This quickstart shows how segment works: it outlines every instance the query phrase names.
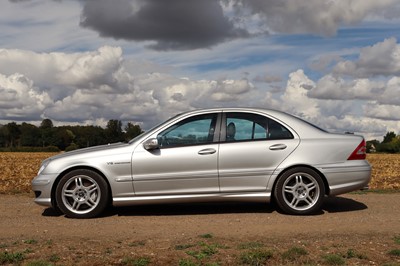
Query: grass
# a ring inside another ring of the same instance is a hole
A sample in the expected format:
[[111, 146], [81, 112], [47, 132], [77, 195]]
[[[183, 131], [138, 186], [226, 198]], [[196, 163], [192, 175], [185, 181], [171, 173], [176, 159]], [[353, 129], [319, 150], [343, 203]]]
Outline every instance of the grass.
[[209, 233], [204, 234], [200, 235], [199, 236], [199, 237], [207, 239], [209, 239], [213, 238], [213, 234]]
[[52, 266], [53, 264], [49, 262], [41, 260], [35, 260], [37, 261], [32, 261], [27, 263], [27, 264], [24, 265], [28, 266]]
[[191, 250], [192, 251], [188, 251], [185, 253], [191, 256], [192, 256], [198, 260], [201, 260], [210, 257], [218, 252], [217, 248], [218, 246], [214, 244], [202, 244], [203, 248], [201, 250], [197, 251]]
[[1, 252], [0, 255], [0, 264], [16, 264], [24, 260], [25, 258], [24, 254], [20, 252], [10, 253], [6, 251], [7, 252]]
[[300, 247], [293, 247], [289, 249], [282, 254], [282, 259], [284, 260], [288, 260], [293, 262], [297, 261], [303, 256], [307, 255], [308, 253], [304, 248]]
[[200, 266], [201, 264], [197, 262], [193, 261], [190, 259], [181, 259], [178, 264], [180, 266]]
[[27, 244], [33, 244], [31, 245], [36, 244], [39, 242], [37, 240], [33, 239], [30, 239], [22, 241]]
[[242, 252], [239, 259], [241, 264], [255, 266], [261, 265], [265, 265], [269, 259], [273, 258], [273, 252], [268, 250], [252, 250], [250, 251]]
[[183, 250], [196, 246], [193, 244], [178, 244], [180, 245], [175, 245], [175, 250]]
[[325, 264], [330, 265], [345, 265], [346, 263], [345, 259], [340, 255], [336, 254], [327, 254], [322, 257], [325, 263]]
[[365, 255], [359, 253], [353, 249], [348, 249], [346, 255], [344, 257], [348, 259], [355, 258], [363, 260], [365, 260], [369, 258]]
[[[270, 245], [270, 241], [262, 242], [253, 241], [251, 242], [238, 242], [232, 247], [226, 247], [226, 243], [219, 243], [214, 239], [197, 239], [201, 241], [193, 243], [185, 243], [177, 245], [171, 245], [170, 249], [178, 255], [169, 261], [170, 265], [191, 266], [250, 265], [333, 265], [365, 265], [371, 261], [378, 265], [393, 266], [400, 266], [399, 262], [400, 256], [400, 236], [392, 234], [386, 237], [386, 248], [380, 254], [381, 258], [377, 260], [376, 254], [362, 253], [355, 248], [349, 248], [341, 242], [336, 241], [330, 245], [318, 247], [317, 254], [315, 249], [307, 246], [299, 245], [290, 246], [290, 244], [281, 246], [276, 244]], [[20, 265], [35, 266], [68, 265], [68, 261], [60, 257], [58, 252], [51, 251], [46, 254], [41, 254], [42, 247], [48, 248], [46, 241], [38, 241], [39, 245], [32, 246], [25, 240], [19, 240], [12, 244], [2, 243], [7, 250], [0, 251], [0, 265]], [[142, 249], [141, 245], [134, 245], [136, 248], [126, 248], [130, 251], [135, 253], [125, 253], [125, 256], [112, 247], [107, 248], [112, 250], [113, 256], [106, 256], [105, 264], [133, 266], [144, 266], [151, 265], [158, 262], [157, 257], [149, 257], [138, 255], [128, 255], [131, 254], [141, 254]], [[79, 252], [79, 256], [74, 258], [77, 263], [82, 262], [88, 255]], [[18, 248], [19, 252], [8, 250]], [[128, 241], [127, 244], [132, 243]]]
[[400, 249], [394, 249], [390, 251], [387, 253], [391, 256], [400, 257]]
[[122, 265], [133, 266], [146, 266], [150, 264], [150, 259], [146, 257], [134, 258], [128, 257], [126, 257], [122, 259], [121, 263]]
[[60, 257], [56, 254], [52, 254], [49, 258], [49, 262], [50, 261], [54, 263], [60, 261]]

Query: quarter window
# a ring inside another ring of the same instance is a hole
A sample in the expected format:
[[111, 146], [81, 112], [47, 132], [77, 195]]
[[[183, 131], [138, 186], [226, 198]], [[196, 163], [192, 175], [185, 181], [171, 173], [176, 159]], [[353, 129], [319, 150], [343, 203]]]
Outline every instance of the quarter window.
[[215, 129], [217, 118], [217, 114], [207, 114], [193, 117], [183, 120], [177, 123], [160, 133], [157, 137], [160, 147], [164, 148], [182, 146], [204, 144], [211, 143], [213, 142]]

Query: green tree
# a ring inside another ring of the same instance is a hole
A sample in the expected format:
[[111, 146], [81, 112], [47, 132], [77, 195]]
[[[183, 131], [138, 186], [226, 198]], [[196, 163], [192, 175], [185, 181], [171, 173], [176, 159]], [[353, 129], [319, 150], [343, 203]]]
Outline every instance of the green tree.
[[39, 146], [41, 145], [40, 141], [41, 135], [40, 129], [34, 125], [23, 122], [20, 127], [20, 133], [21, 131], [20, 140], [20, 145], [23, 146], [27, 146], [32, 147]]
[[389, 143], [394, 139], [396, 138], [396, 134], [392, 131], [388, 132], [387, 131], [386, 135], [385, 135], [383, 140], [382, 143]]
[[18, 146], [19, 142], [20, 135], [21, 133], [19, 127], [15, 122], [10, 122], [12, 123], [8, 123], [5, 127], [6, 127], [4, 132], [5, 134], [6, 146], [9, 147], [14, 147]]
[[53, 124], [52, 120], [48, 119], [43, 119], [45, 120], [42, 120], [40, 127], [42, 129], [46, 129], [53, 128]]
[[387, 133], [384, 137], [384, 139], [382, 143], [377, 146], [377, 151], [381, 152], [390, 153], [399, 153], [400, 151], [400, 136], [398, 136], [393, 132], [387, 132]]
[[130, 123], [132, 122], [128, 122], [126, 126], [125, 127], [125, 140], [129, 141], [130, 140], [139, 135], [143, 132], [140, 126], [140, 125], [135, 124], [137, 125]]
[[122, 128], [122, 122], [118, 120], [109, 120], [106, 127], [105, 131], [107, 139], [108, 142], [110, 143], [123, 141], [124, 139]]

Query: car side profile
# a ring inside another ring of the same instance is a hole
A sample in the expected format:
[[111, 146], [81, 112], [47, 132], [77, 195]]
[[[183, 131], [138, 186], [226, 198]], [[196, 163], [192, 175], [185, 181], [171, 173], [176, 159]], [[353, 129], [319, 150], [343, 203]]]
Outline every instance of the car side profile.
[[370, 180], [371, 168], [366, 159], [366, 145], [363, 136], [329, 133], [303, 120], [288, 114], [273, 110], [249, 108], [217, 108], [191, 111], [176, 116], [153, 128], [127, 143], [121, 143], [92, 147], [59, 154], [43, 161], [37, 176], [33, 179], [32, 184], [36, 203], [61, 210], [67, 217], [78, 218], [91, 218], [100, 215], [108, 205], [122, 206], [157, 203], [232, 201], [267, 202], [273, 200], [282, 211], [289, 214], [301, 215], [310, 214], [320, 210], [325, 196], [332, 196], [366, 188]]

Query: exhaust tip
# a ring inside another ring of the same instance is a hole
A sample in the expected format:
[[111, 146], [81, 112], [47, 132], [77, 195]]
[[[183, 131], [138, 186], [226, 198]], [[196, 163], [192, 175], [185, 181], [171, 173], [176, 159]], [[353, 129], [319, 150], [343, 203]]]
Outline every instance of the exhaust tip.
[[360, 190], [362, 191], [366, 191], [369, 190], [369, 186], [368, 185], [364, 187]]

